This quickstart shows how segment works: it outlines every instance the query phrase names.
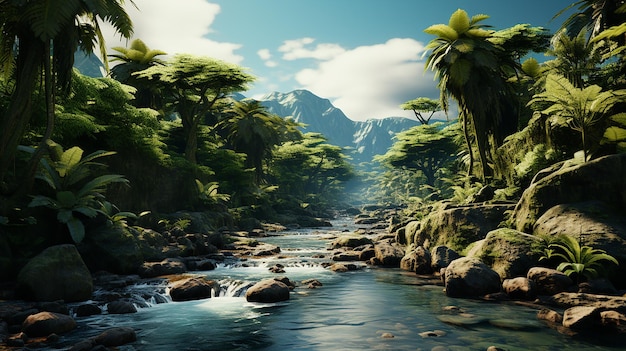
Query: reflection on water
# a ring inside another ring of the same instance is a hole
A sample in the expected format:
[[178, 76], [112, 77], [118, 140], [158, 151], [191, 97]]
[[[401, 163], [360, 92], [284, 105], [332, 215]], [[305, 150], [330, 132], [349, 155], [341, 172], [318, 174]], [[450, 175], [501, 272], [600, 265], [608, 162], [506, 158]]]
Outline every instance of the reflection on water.
[[[219, 281], [224, 288], [218, 297], [199, 301], [172, 302], [141, 309], [136, 314], [92, 317], [91, 324], [130, 326], [137, 330], [138, 340], [127, 350], [400, 350], [431, 350], [439, 346], [441, 350], [486, 350], [490, 345], [509, 350], [626, 350], [619, 340], [612, 345], [598, 345], [562, 335], [536, 320], [535, 310], [519, 306], [449, 298], [444, 295], [440, 286], [416, 286], [416, 277], [398, 270], [368, 268], [360, 271], [344, 273], [333, 273], [319, 265], [325, 260], [310, 258], [315, 254], [326, 253], [325, 233], [303, 231], [269, 238], [262, 240], [281, 247], [283, 259], [250, 260], [247, 267], [231, 267], [219, 266], [216, 270], [206, 272], [207, 278]], [[276, 276], [267, 269], [278, 262], [285, 266], [285, 275], [295, 282], [313, 278], [323, 282], [323, 287], [309, 290], [302, 284], [293, 291], [289, 301], [276, 304], [259, 304], [246, 302], [243, 292], [251, 284], [262, 279]], [[454, 306], [476, 323], [451, 323], [445, 318], [455, 318], [460, 313], [451, 314], [445, 311], [446, 306]]]

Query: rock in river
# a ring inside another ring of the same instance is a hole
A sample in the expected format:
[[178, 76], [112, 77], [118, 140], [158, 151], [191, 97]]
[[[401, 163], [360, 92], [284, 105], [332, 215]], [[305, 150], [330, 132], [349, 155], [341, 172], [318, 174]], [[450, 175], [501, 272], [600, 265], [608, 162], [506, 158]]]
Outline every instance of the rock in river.
[[246, 293], [246, 299], [250, 302], [255, 302], [270, 303], [284, 301], [289, 299], [290, 295], [289, 287], [282, 282], [274, 279], [267, 279], [257, 283], [248, 289]]

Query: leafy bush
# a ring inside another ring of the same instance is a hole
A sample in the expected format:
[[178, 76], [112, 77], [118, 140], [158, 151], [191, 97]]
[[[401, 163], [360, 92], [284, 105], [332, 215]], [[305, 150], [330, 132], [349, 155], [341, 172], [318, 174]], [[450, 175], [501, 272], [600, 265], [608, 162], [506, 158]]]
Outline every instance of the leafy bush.
[[29, 207], [43, 206], [57, 211], [57, 220], [66, 225], [74, 243], [80, 243], [85, 235], [85, 228], [78, 214], [93, 218], [100, 214], [107, 214], [103, 212], [105, 198], [104, 194], [108, 185], [114, 183], [129, 183], [122, 175], [107, 174], [94, 177], [94, 167], [102, 167], [106, 165], [92, 161], [98, 158], [115, 154], [115, 152], [97, 151], [83, 157], [83, 150], [78, 147], [73, 147], [65, 151], [55, 143], [51, 148], [51, 159], [42, 159], [41, 164], [42, 168], [36, 177], [46, 183], [53, 192], [52, 196], [42, 195], [34, 195]]
[[608, 254], [603, 250], [584, 245], [574, 238], [566, 235], [561, 235], [547, 245], [540, 260], [546, 260], [555, 259], [560, 260], [556, 269], [577, 280], [583, 277], [587, 279], [592, 279], [597, 277], [602, 274], [606, 263], [613, 263], [617, 265], [618, 261], [612, 256]]

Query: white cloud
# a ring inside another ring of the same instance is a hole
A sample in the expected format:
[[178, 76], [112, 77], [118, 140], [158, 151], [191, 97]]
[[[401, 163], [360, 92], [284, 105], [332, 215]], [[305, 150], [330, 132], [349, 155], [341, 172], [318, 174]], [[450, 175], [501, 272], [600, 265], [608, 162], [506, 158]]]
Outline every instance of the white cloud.
[[269, 49], [261, 49], [257, 51], [257, 55], [264, 61], [265, 66], [266, 66], [271, 68], [279, 66], [277, 62], [271, 59], [272, 55]]
[[257, 51], [258, 56], [263, 60], [269, 60], [273, 57], [272, 56], [269, 49], [261, 49]]
[[[183, 7], [180, 2], [168, 0], [134, 0], [137, 8], [126, 2], [125, 9], [133, 21], [134, 27], [134, 34], [132, 39], [138, 38], [145, 42], [150, 48], [165, 51], [171, 56], [178, 53], [186, 53], [195, 55], [208, 56], [238, 64], [243, 61], [243, 57], [234, 52], [241, 47], [241, 44], [229, 43], [220, 43], [204, 37], [211, 32], [211, 26], [215, 18], [220, 13], [220, 5], [212, 4], [202, 0], [186, 0]], [[101, 27], [106, 41], [109, 54], [113, 52], [111, 48], [117, 46], [127, 47], [130, 42], [120, 38], [119, 34], [115, 34], [111, 26], [107, 24]]]
[[287, 60], [293, 60], [307, 58], [311, 58], [319, 60], [329, 60], [345, 52], [343, 48], [337, 44], [325, 43], [316, 45], [314, 48], [306, 48], [307, 45], [314, 43], [315, 39], [308, 37], [294, 40], [286, 40], [277, 50], [283, 53], [282, 59]]
[[424, 48], [423, 44], [413, 39], [394, 38], [383, 44], [358, 47], [344, 52], [327, 61], [321, 62], [314, 68], [305, 69], [298, 72], [295, 78], [302, 87], [309, 90], [322, 97], [328, 98], [350, 118], [354, 120], [362, 120], [395, 116], [414, 118], [412, 112], [402, 110], [399, 105], [408, 100], [422, 96], [437, 98], [438, 94], [432, 73], [424, 73], [424, 63], [421, 57]]

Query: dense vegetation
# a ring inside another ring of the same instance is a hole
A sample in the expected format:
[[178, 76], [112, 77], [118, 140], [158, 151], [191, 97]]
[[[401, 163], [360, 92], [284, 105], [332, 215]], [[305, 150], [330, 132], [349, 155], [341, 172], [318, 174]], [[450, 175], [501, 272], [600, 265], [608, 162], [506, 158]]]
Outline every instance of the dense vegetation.
[[[243, 68], [208, 57], [180, 54], [167, 59], [158, 58], [166, 53], [152, 49], [138, 39], [109, 56], [115, 65], [106, 78], [89, 78], [72, 68], [74, 54], [78, 49], [91, 54], [100, 37], [99, 21], [110, 22], [123, 37], [132, 36], [132, 25], [119, 0], [93, 2], [75, 0], [56, 11], [46, 11], [51, 2], [0, 2], [0, 116], [0, 237], [17, 255], [28, 257], [40, 247], [65, 242], [80, 242], [95, 228], [150, 212], [146, 225], [164, 223], [163, 214], [180, 211], [214, 212], [216, 225], [234, 225], [246, 218], [285, 222], [298, 215], [319, 216], [345, 201], [342, 188], [356, 175], [344, 150], [327, 142], [323, 135], [302, 133], [291, 119], [269, 113], [259, 102], [250, 99], [236, 100], [234, 93], [244, 92], [255, 78]], [[622, 112], [626, 101], [625, 7], [609, 1], [576, 1], [575, 12], [552, 37], [545, 29], [523, 24], [496, 31], [487, 26], [488, 15], [469, 16], [463, 9], [453, 13], [448, 24], [431, 25], [425, 31], [435, 37], [428, 45], [427, 68], [437, 73], [440, 101], [420, 97], [401, 106], [414, 112], [423, 125], [398, 134], [394, 146], [374, 160], [381, 166], [380, 171], [367, 175], [367, 199], [416, 207], [446, 199], [463, 203], [487, 183], [495, 188], [498, 200], [516, 198], [538, 170], [565, 159], [576, 158], [583, 162], [597, 157], [626, 150], [626, 114]], [[450, 98], [458, 105], [459, 115], [450, 123], [429, 123], [434, 111], [450, 111]], [[542, 63], [529, 54], [546, 52], [552, 59]]]
[[[493, 30], [485, 23], [489, 17], [481, 14], [471, 17], [461, 9], [452, 14], [448, 24], [438, 24], [428, 27], [425, 32], [435, 37], [427, 46], [427, 69], [435, 72], [441, 94], [439, 103], [424, 97], [409, 101], [400, 107], [414, 112], [423, 125], [398, 134], [396, 144], [385, 154], [376, 158], [383, 170], [374, 176], [372, 195], [383, 201], [421, 206], [425, 202], [446, 199], [459, 203], [467, 202], [485, 185], [496, 187], [496, 200], [516, 199], [539, 170], [561, 161], [574, 158], [581, 162], [626, 150], [626, 115], [623, 111], [626, 102], [624, 73], [625, 67], [624, 45], [626, 6], [604, 1], [577, 1], [567, 9], [574, 11], [552, 37], [545, 29], [522, 24], [501, 30]], [[458, 123], [447, 126], [429, 124], [431, 114], [441, 109], [448, 111], [451, 98], [458, 106]], [[536, 57], [544, 52], [548, 59], [540, 63]]]

